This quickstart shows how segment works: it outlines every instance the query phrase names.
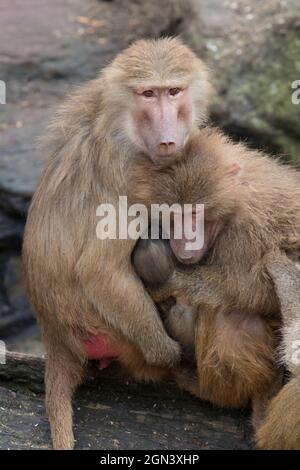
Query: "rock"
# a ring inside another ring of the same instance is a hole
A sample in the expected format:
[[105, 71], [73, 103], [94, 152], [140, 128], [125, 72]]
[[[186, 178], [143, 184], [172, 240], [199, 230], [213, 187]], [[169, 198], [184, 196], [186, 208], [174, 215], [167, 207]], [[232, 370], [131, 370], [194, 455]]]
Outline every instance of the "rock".
[[[24, 221], [12, 217], [0, 210], [0, 275], [1, 279], [0, 288], [0, 339], [6, 339], [20, 333], [24, 327], [34, 323], [32, 315], [31, 309], [26, 298], [22, 285], [21, 266], [20, 252], [22, 241], [24, 225]], [[19, 340], [15, 337], [15, 343], [17, 346]], [[30, 335], [27, 334], [28, 342]]]
[[36, 324], [30, 324], [26, 327], [21, 329], [18, 334], [11, 335], [10, 337], [6, 339], [6, 347], [11, 351], [19, 352], [24, 353], [29, 353], [37, 357], [42, 357], [45, 353], [45, 349], [41, 339], [41, 335], [39, 330]]
[[[169, 383], [149, 384], [139, 384], [124, 379], [118, 372], [118, 368], [113, 364], [107, 369], [93, 374], [77, 392], [73, 402], [76, 449], [104, 449], [108, 450], [129, 449], [170, 450], [249, 449], [253, 448], [249, 416], [245, 410], [229, 410], [217, 408], [178, 390], [174, 385]], [[1, 412], [0, 449], [51, 449], [50, 431], [44, 407], [43, 384], [43, 373], [44, 363], [42, 359], [9, 352], [6, 358], [6, 364], [0, 367], [0, 406]]]
[[42, 170], [46, 156], [38, 152], [36, 140], [38, 136], [45, 124], [44, 113], [34, 113], [30, 120], [26, 120], [26, 124], [18, 129], [10, 128], [3, 133], [0, 145], [1, 156], [0, 161], [0, 205], [2, 209], [13, 214], [25, 216], [38, 178]]
[[16, 351], [29, 352], [36, 355], [43, 355], [44, 349], [37, 326], [33, 317], [31, 308], [28, 302], [23, 288], [21, 258], [19, 252], [21, 247], [24, 223], [6, 215], [0, 212], [0, 275], [1, 279], [0, 288], [0, 340], [5, 340], [7, 347]]
[[223, 97], [226, 101], [226, 108], [222, 110], [223, 118], [221, 118], [222, 125], [229, 129], [233, 129], [243, 136], [249, 135], [262, 147], [283, 155], [288, 159], [300, 162], [300, 136], [299, 132], [300, 112], [300, 106], [292, 103], [292, 84], [300, 72], [300, 15], [297, 23], [294, 19], [285, 25], [286, 31], [273, 30], [269, 33], [264, 46], [258, 51], [253, 51], [245, 60], [241, 61], [239, 68], [232, 76]]
[[201, 33], [201, 41], [205, 38], [206, 50], [200, 50], [214, 70], [217, 89], [217, 93], [213, 109], [213, 120], [233, 136], [247, 140], [250, 145], [275, 153], [295, 162], [300, 162], [300, 136], [299, 132], [300, 106], [292, 103], [292, 83], [300, 77], [300, 14], [297, 1], [291, 0], [283, 2], [278, 0], [262, 2], [243, 0], [239, 2], [223, 2], [218, 10], [214, 9], [217, 0], [202, 0], [200, 11], [202, 22], [205, 26]]
[[13, 3], [3, 0], [1, 7], [0, 26], [0, 41], [1, 79], [7, 80], [7, 104], [0, 120], [0, 205], [5, 211], [25, 215], [38, 177], [47, 157], [38, 150], [37, 139], [44, 129], [57, 104], [72, 85], [93, 77], [118, 51], [137, 38], [182, 33], [183, 37], [205, 58], [214, 71], [217, 93], [213, 108], [213, 121], [235, 137], [245, 139], [252, 145], [284, 156], [289, 160], [299, 161], [300, 154], [298, 126], [300, 115], [300, 106], [291, 103], [292, 82], [299, 78], [299, 59], [300, 53], [299, 32], [300, 16], [296, 0], [256, 2], [252, 0], [241, 0], [237, 2], [221, 2], [217, 0], [191, 0], [198, 16], [190, 10], [191, 3], [178, 0], [164, 1], [164, 15], [161, 15], [161, 4], [160, 0], [134, 1], [116, 0], [112, 2], [83, 1], [77, 0], [69, 2], [34, 0], [30, 9], [20, 0]]
[[20, 220], [17, 220], [0, 210], [0, 251], [8, 250], [13, 249], [20, 249], [22, 241], [23, 234], [24, 222]]
[[25, 215], [39, 175], [44, 164], [46, 156], [39, 151], [37, 142], [56, 106], [71, 86], [95, 77], [101, 68], [107, 64], [117, 53], [135, 39], [143, 37], [154, 37], [170, 34], [178, 34], [185, 29], [185, 22], [191, 15], [187, 2], [183, 0], [165, 0], [161, 15], [161, 0], [116, 0], [112, 2], [99, 2], [95, 0], [75, 0], [64, 2], [57, 0], [31, 0], [30, 7], [21, 0], [3, 0], [1, 4], [0, 27], [0, 43], [1, 79], [7, 82], [7, 105], [1, 105], [5, 112], [0, 115], [0, 205], [5, 211], [17, 214]]
[[1, 339], [5, 339], [13, 335], [19, 334], [24, 327], [34, 323], [31, 308], [26, 298], [22, 284], [22, 273], [21, 260], [19, 254], [4, 253], [0, 253], [0, 273], [3, 280], [0, 286], [0, 325]]

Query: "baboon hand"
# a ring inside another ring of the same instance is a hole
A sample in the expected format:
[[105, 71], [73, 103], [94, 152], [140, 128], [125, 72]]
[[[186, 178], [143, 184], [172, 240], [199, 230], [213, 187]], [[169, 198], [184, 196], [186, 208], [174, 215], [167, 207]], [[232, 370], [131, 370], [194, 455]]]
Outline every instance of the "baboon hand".
[[262, 425], [259, 429], [256, 436], [256, 448], [264, 450], [300, 450], [300, 430], [299, 425], [300, 421], [299, 402], [300, 393], [298, 378], [294, 378], [280, 390], [280, 392], [273, 398], [268, 406], [265, 419]]
[[165, 301], [171, 297], [176, 297], [184, 290], [184, 286], [186, 286], [186, 274], [178, 270], [173, 272], [172, 276], [163, 284], [158, 286], [147, 288], [152, 298], [155, 303], [159, 303]]
[[276, 276], [278, 272], [282, 273], [283, 269], [287, 269], [294, 265], [293, 264], [288, 258], [285, 253], [279, 251], [277, 252], [269, 252], [265, 254], [263, 258], [263, 262], [270, 274]]
[[[153, 365], [167, 367], [172, 367], [179, 363], [181, 358], [181, 348], [179, 344], [166, 335], [164, 335], [161, 339], [160, 347], [146, 350], [147, 351], [143, 351], [145, 359], [148, 364]], [[157, 346], [157, 340], [155, 345]]]

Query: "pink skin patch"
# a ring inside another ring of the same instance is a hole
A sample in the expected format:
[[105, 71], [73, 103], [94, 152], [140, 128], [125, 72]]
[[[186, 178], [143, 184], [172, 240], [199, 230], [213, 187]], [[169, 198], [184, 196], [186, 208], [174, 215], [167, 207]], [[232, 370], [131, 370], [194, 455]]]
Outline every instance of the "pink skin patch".
[[192, 126], [192, 106], [188, 91], [189, 90], [174, 86], [168, 87], [138, 87], [135, 91], [135, 108], [133, 112], [133, 117], [135, 130], [135, 134], [138, 138], [141, 147], [147, 150], [147, 154], [154, 161], [163, 163], [172, 161], [177, 158], [178, 153], [183, 147], [187, 136]]
[[[186, 238], [183, 232], [180, 239], [174, 239], [174, 227], [171, 228], [170, 239], [170, 245], [173, 252], [175, 256], [181, 263], [186, 264], [193, 264], [198, 263], [209, 249], [210, 249], [223, 226], [223, 220], [210, 221], [205, 218], [204, 225], [204, 244], [202, 248], [197, 250], [186, 250], [186, 242], [194, 242], [195, 238], [190, 240]], [[196, 229], [196, 216], [194, 212], [189, 214], [185, 214], [184, 218], [188, 219], [192, 218], [191, 223], [192, 230], [195, 231]]]
[[99, 360], [99, 369], [104, 369], [108, 367], [111, 362], [115, 359], [119, 357], [120, 353], [118, 349], [112, 347], [112, 345], [110, 344], [108, 335], [103, 333], [96, 335], [91, 335], [89, 339], [83, 342], [84, 348], [86, 355], [89, 360]]

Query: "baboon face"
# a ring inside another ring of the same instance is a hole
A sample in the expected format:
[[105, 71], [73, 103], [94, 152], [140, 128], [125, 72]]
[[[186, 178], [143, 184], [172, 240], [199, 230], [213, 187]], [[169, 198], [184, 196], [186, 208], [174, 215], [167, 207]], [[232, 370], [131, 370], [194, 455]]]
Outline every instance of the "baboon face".
[[[170, 246], [176, 258], [183, 264], [191, 264], [198, 263], [214, 244], [218, 236], [224, 227], [226, 221], [236, 213], [238, 196], [240, 192], [240, 166], [231, 156], [225, 155], [225, 152], [218, 154], [213, 158], [211, 150], [203, 153], [203, 138], [200, 130], [187, 142], [184, 159], [173, 167], [173, 174], [167, 171], [164, 177], [162, 190], [168, 204], [178, 202], [182, 205], [191, 204], [192, 210], [185, 209], [181, 217], [174, 217], [170, 235]], [[202, 205], [202, 218], [197, 210], [197, 204]], [[177, 238], [175, 236], [177, 230]]]
[[240, 172], [241, 168], [234, 155], [226, 151], [217, 152], [214, 140], [207, 145], [206, 139], [211, 139], [209, 132], [202, 131], [194, 131], [187, 141], [180, 160], [167, 168], [162, 168], [146, 160], [138, 163], [132, 171], [132, 181], [137, 182], [134, 189], [135, 200], [146, 205], [153, 204], [159, 206], [162, 213], [161, 223], [163, 231], [169, 239], [172, 252], [179, 262], [186, 264], [198, 263], [215, 243], [226, 222], [237, 213], [237, 201], [240, 201]]
[[[221, 219], [210, 220], [209, 217], [204, 217], [203, 223], [196, 224], [196, 219], [197, 215], [195, 211], [190, 213], [185, 213], [183, 217], [184, 220], [180, 223], [180, 229], [184, 229], [179, 237], [175, 238], [174, 234], [176, 230], [175, 225], [171, 226], [170, 243], [171, 248], [176, 258], [183, 264], [194, 264], [199, 262], [210, 248], [214, 245], [215, 240], [222, 229], [224, 225], [224, 221]], [[199, 236], [200, 229], [202, 232], [203, 242], [200, 246], [193, 248], [188, 248], [190, 244], [194, 244]], [[194, 232], [186, 233], [188, 228]]]
[[191, 50], [177, 39], [164, 38], [164, 39], [136, 42], [116, 57], [112, 64], [105, 69], [102, 76], [103, 97], [109, 117], [108, 121], [113, 129], [112, 135], [121, 140], [125, 149], [129, 143], [131, 153], [137, 152], [148, 156], [152, 162], [168, 166], [179, 157], [192, 128], [196, 128], [205, 121], [212, 91], [209, 74], [204, 64]]
[[184, 88], [179, 82], [178, 86], [166, 87], [159, 87], [147, 86], [139, 87], [134, 90], [134, 106], [132, 112], [132, 119], [138, 143], [141, 148], [154, 161], [168, 162], [176, 157], [182, 149], [192, 127], [192, 106], [190, 97], [189, 88]]

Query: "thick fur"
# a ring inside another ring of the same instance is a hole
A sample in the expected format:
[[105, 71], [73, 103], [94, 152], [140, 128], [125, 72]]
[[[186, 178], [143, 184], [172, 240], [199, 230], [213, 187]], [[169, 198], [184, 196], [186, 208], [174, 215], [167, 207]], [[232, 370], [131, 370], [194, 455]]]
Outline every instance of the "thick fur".
[[[189, 297], [193, 296], [193, 303], [200, 305], [225, 298], [231, 310], [240, 310], [267, 316], [279, 313], [279, 304], [272, 280], [264, 264], [264, 256], [270, 253], [277, 253], [281, 247], [292, 234], [299, 237], [300, 231], [300, 173], [259, 152], [249, 150], [243, 144], [234, 144], [217, 130], [207, 128], [196, 134], [186, 146], [187, 159], [162, 173], [148, 167], [147, 178], [143, 177], [144, 172], [143, 165], [134, 168], [134, 177], [142, 183], [135, 186], [136, 197], [145, 202], [158, 203], [202, 203], [209, 212], [212, 219], [222, 218], [226, 223], [206, 258], [204, 265], [188, 268], [181, 268], [176, 271], [164, 290], [173, 289], [185, 292]], [[233, 163], [238, 163], [241, 169], [235, 181], [228, 170]], [[213, 286], [214, 291], [213, 299], [209, 298]]]
[[[279, 342], [279, 334], [281, 302], [269, 269], [269, 259], [276, 259], [281, 266], [280, 250], [292, 236], [299, 239], [300, 229], [300, 173], [259, 152], [248, 150], [244, 145], [234, 144], [217, 130], [206, 128], [192, 137], [186, 147], [186, 159], [161, 174], [149, 169], [145, 180], [142, 167], [135, 167], [134, 174], [137, 179], [140, 171], [140, 185], [136, 186], [137, 197], [144, 201], [159, 203], [203, 203], [212, 219], [222, 218], [225, 224], [204, 262], [197, 266], [186, 268], [178, 267], [163, 286], [149, 289], [155, 302], [164, 302], [170, 297], [182, 300], [197, 308], [196, 331], [195, 339], [198, 374], [185, 370], [177, 372], [177, 380], [182, 387], [201, 397], [223, 406], [241, 406], [252, 400], [255, 413], [254, 423], [258, 428], [268, 399], [277, 389], [281, 374], [277, 362], [276, 350]], [[241, 170], [234, 180], [228, 169], [237, 163]], [[288, 347], [289, 327], [284, 327], [284, 355]], [[290, 284], [282, 295], [289, 296], [289, 292], [295, 292], [295, 287]], [[160, 256], [158, 266], [162, 263]]]
[[100, 203], [112, 203], [117, 209], [119, 195], [127, 195], [131, 199], [131, 187], [127, 176], [129, 169], [140, 158], [146, 158], [137, 147], [130, 123], [130, 113], [133, 100], [133, 87], [137, 85], [168, 86], [179, 83], [189, 88], [194, 128], [205, 120], [211, 89], [206, 68], [190, 49], [176, 39], [167, 39], [139, 41], [120, 54], [96, 79], [84, 85], [70, 95], [59, 109], [44, 139], [44, 149], [50, 156], [37, 186], [28, 215], [23, 248], [24, 277], [27, 291], [41, 327], [47, 350], [46, 399], [55, 448], [70, 448], [74, 445], [71, 430], [71, 394], [80, 380], [85, 360], [82, 344], [86, 337], [106, 331], [118, 336], [118, 344], [124, 340], [120, 361], [139, 377], [150, 376], [141, 369], [148, 363], [152, 375], [157, 378], [157, 366], [170, 366], [179, 360], [180, 346], [168, 336], [152, 301], [131, 266], [131, 256], [136, 240], [100, 240], [96, 238], [96, 209]]
[[263, 320], [246, 314], [242, 315], [238, 312], [224, 313], [221, 308], [216, 310], [207, 308], [199, 314], [196, 322], [195, 341], [195, 352], [197, 363], [197, 374], [192, 375], [184, 368], [175, 371], [175, 376], [179, 385], [202, 399], [207, 400], [219, 406], [228, 407], [240, 407], [245, 406], [259, 394], [265, 394], [278, 376], [274, 364], [276, 359], [275, 354], [276, 343], [271, 325], [265, 324]]
[[281, 303], [282, 319], [283, 320], [281, 354], [282, 362], [286, 365], [293, 376], [290, 382], [285, 385], [278, 395], [272, 400], [267, 409], [265, 418], [259, 430], [257, 437], [257, 444], [260, 449], [300, 450], [300, 273], [293, 263], [284, 256], [280, 258], [274, 259], [270, 258], [267, 262], [268, 268], [274, 282], [277, 293]]
[[299, 410], [300, 388], [300, 382], [299, 377], [293, 379], [285, 385], [270, 403], [267, 408], [266, 417], [258, 431], [257, 436], [257, 448], [267, 450], [300, 450], [300, 414]]

